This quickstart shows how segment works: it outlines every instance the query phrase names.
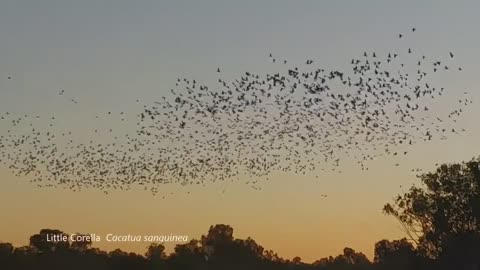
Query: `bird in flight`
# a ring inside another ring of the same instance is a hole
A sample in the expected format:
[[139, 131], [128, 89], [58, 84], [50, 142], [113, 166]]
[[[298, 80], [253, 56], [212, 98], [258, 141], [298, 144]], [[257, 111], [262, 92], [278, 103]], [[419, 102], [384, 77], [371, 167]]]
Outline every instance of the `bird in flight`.
[[[448, 111], [444, 116], [438, 115], [430, 105], [445, 92], [429, 77], [432, 67], [424, 57], [415, 53], [414, 46], [408, 52], [412, 62], [397, 62], [407, 54], [407, 50], [397, 51], [386, 48], [383, 52], [359, 50], [357, 55], [348, 60], [346, 69], [317, 68], [310, 59], [302, 66], [294, 66], [282, 58], [276, 57], [279, 69], [275, 72], [256, 73], [251, 71], [245, 72], [233, 79], [218, 78], [218, 85], [211, 86], [189, 78], [176, 78], [177, 87], [171, 90], [172, 95], [162, 95], [148, 103], [140, 98], [133, 99], [133, 103], [145, 102], [142, 110], [130, 118], [127, 111], [111, 109], [93, 119], [105, 122], [86, 131], [93, 136], [83, 143], [67, 131], [57, 132], [60, 117], [41, 117], [51, 122], [36, 124], [37, 115], [0, 114], [0, 165], [7, 165], [16, 175], [33, 177], [36, 184], [70, 187], [75, 190], [92, 186], [100, 190], [125, 189], [138, 185], [156, 194], [164, 183], [173, 183], [181, 185], [203, 185], [217, 181], [247, 180], [256, 185], [276, 172], [290, 172], [299, 175], [326, 169], [341, 173], [341, 157], [351, 156], [362, 170], [368, 170], [367, 162], [387, 156], [405, 158], [412, 153], [407, 147], [438, 137], [459, 133], [463, 129], [451, 126], [471, 101], [461, 92], [462, 98], [450, 108], [444, 103], [441, 108]], [[116, 117], [125, 122], [133, 121], [133, 131], [118, 135], [119, 130], [108, 126]], [[437, 74], [447, 75], [455, 70], [442, 68], [438, 59], [433, 65]], [[109, 137], [106, 143], [96, 139], [103, 134]], [[400, 166], [400, 162], [396, 161], [391, 165]], [[77, 104], [76, 99], [69, 99], [72, 103]], [[61, 89], [58, 94], [66, 96]]]

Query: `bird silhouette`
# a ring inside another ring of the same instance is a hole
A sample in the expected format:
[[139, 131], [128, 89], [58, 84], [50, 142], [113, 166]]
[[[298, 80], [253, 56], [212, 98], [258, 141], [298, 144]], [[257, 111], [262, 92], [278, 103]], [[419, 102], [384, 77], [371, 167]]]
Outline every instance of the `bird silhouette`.
[[[409, 148], [423, 142], [455, 135], [466, 130], [456, 127], [457, 121], [472, 102], [467, 93], [460, 92], [461, 98], [449, 107], [442, 105], [444, 116], [435, 111], [431, 105], [448, 91], [431, 78], [431, 69], [445, 76], [456, 70], [446, 66], [432, 56], [419, 55], [409, 48], [408, 53], [412, 63], [404, 62], [405, 52], [393, 50], [366, 52], [347, 58], [348, 69], [342, 70], [319, 67], [310, 59], [299, 66], [288, 65], [287, 60], [279, 61], [277, 72], [258, 74], [252, 71], [243, 72], [232, 79], [219, 78], [215, 85], [207, 85], [197, 79], [177, 78], [171, 91], [144, 105], [139, 98], [134, 100], [144, 107], [132, 116], [128, 111], [112, 109], [96, 115], [92, 121], [99, 124], [84, 132], [91, 133], [89, 140], [81, 141], [70, 131], [61, 129], [61, 115], [16, 114], [8, 112], [1, 114], [0, 161], [16, 175], [29, 177], [34, 184], [44, 187], [65, 187], [75, 191], [87, 188], [94, 188], [107, 192], [115, 189], [128, 190], [136, 186], [155, 194], [162, 193], [162, 184], [193, 185], [205, 185], [216, 182], [241, 181], [260, 190], [259, 185], [278, 172], [302, 175], [327, 170], [341, 173], [345, 157], [352, 157], [361, 170], [368, 170], [369, 161], [388, 156], [395, 158], [393, 166], [400, 166], [399, 160], [411, 152]], [[108, 124], [116, 121], [132, 124], [135, 128], [124, 135]], [[69, 106], [77, 106], [81, 101], [71, 97]], [[108, 138], [107, 142], [101, 140], [102, 136]]]

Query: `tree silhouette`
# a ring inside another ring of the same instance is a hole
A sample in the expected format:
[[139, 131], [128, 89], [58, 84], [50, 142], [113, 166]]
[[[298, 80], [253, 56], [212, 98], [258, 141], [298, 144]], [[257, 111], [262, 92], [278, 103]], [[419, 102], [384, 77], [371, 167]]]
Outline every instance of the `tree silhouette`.
[[89, 238], [87, 237], [90, 235], [86, 234], [82, 234], [79, 233], [75, 234], [78, 237], [71, 243], [71, 247], [72, 249], [80, 252], [84, 252], [90, 248], [92, 244], [92, 240]]
[[208, 258], [206, 253], [205, 253], [201, 244], [198, 240], [192, 239], [189, 243], [185, 244], [180, 244], [175, 247], [175, 252], [170, 256], [169, 261], [169, 266], [173, 269], [177, 269], [181, 270], [185, 269], [207, 269], [207, 262]]
[[165, 246], [162, 244], [156, 243], [152, 243], [148, 248], [146, 253], [145, 256], [150, 262], [151, 268], [154, 269], [160, 269], [164, 267], [167, 256], [165, 252]]
[[14, 249], [14, 246], [12, 244], [8, 243], [4, 243], [0, 242], [0, 258], [5, 258], [9, 256], [13, 253]]
[[219, 224], [215, 226], [211, 226], [207, 235], [208, 236], [202, 236], [202, 237], [201, 241], [203, 246], [211, 246], [213, 247], [217, 246], [221, 247], [223, 245], [227, 245], [233, 242], [233, 228], [227, 225]]
[[[43, 253], [49, 253], [63, 250], [67, 250], [70, 246], [70, 242], [68, 240], [68, 234], [65, 233], [59, 230], [42, 229], [39, 234], [36, 234], [30, 237], [30, 246], [34, 248]], [[55, 235], [62, 235], [67, 237], [67, 241], [55, 240], [55, 241], [48, 239]]]
[[4, 243], [0, 242], [0, 268], [2, 268], [2, 264], [5, 268], [6, 267], [10, 266], [13, 252], [14, 252], [14, 247], [12, 244], [8, 243]]
[[340, 268], [338, 269], [370, 269], [370, 264], [371, 264], [367, 257], [362, 253], [358, 253], [353, 250], [353, 249], [347, 247], [343, 249], [343, 254], [338, 256], [334, 258], [333, 263], [335, 265]]
[[408, 193], [398, 196], [393, 204], [384, 205], [384, 212], [395, 217], [403, 227], [411, 239], [417, 243], [420, 252], [425, 256], [436, 259], [440, 262], [447, 261], [458, 266], [466, 264], [475, 266], [480, 264], [479, 248], [480, 228], [480, 175], [478, 158], [470, 161], [457, 164], [446, 164], [439, 166], [435, 172], [423, 174], [420, 178], [424, 188], [412, 187]]
[[380, 241], [375, 244], [374, 255], [374, 262], [380, 266], [385, 269], [389, 269], [394, 270], [399, 269], [414, 269], [416, 265], [417, 254], [414, 246], [405, 238], [393, 241], [383, 240]]

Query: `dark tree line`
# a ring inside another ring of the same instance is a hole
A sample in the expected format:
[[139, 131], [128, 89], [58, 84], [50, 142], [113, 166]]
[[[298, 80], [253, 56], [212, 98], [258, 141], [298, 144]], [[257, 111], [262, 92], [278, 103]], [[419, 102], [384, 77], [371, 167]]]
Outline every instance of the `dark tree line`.
[[125, 270], [129, 269], [204, 270], [268, 269], [277, 270], [370, 270], [445, 269], [476, 270], [480, 269], [480, 174], [479, 159], [467, 162], [441, 165], [433, 172], [420, 175], [421, 187], [414, 186], [406, 193], [398, 196], [393, 203], [384, 206], [384, 212], [396, 218], [406, 231], [407, 238], [392, 241], [382, 240], [375, 244], [373, 261], [369, 261], [365, 255], [346, 247], [342, 254], [321, 259], [311, 264], [303, 263], [299, 257], [290, 260], [281, 258], [278, 254], [259, 245], [252, 238], [242, 239], [234, 238], [232, 227], [220, 224], [210, 227], [209, 231], [198, 240], [194, 239], [187, 243], [177, 245], [171, 254], [167, 254], [162, 244], [151, 244], [144, 255], [125, 252], [119, 249], [107, 252], [92, 247], [92, 241], [77, 242], [58, 242], [46, 241], [46, 236], [54, 234], [66, 234], [62, 231], [45, 229], [30, 237], [29, 246], [16, 247], [8, 243], [0, 243], [0, 269], [13, 269], [17, 270], [30, 269], [86, 269], [90, 270], [103, 269]]

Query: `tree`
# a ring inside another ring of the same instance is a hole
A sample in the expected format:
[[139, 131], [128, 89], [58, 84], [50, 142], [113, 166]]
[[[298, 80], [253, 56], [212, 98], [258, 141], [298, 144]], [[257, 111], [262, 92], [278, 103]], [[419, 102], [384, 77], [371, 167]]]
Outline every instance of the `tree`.
[[165, 252], [165, 247], [163, 244], [157, 243], [152, 243], [148, 248], [146, 253], [145, 255], [148, 259], [153, 260], [159, 259], [164, 260], [167, 256]]
[[[39, 234], [36, 234], [30, 237], [30, 246], [37, 249], [39, 252], [46, 253], [52, 253], [52, 252], [68, 250], [70, 246], [68, 239], [68, 234], [65, 233], [59, 230], [42, 229]], [[66, 236], [67, 240], [66, 241], [62, 240], [55, 239], [54, 236]]]
[[255, 240], [250, 237], [249, 237], [245, 240], [236, 239], [235, 242], [239, 250], [239, 252], [243, 252], [247, 256], [249, 256], [257, 258], [264, 258], [265, 251], [263, 247], [255, 242]]
[[108, 253], [109, 256], [112, 257], [126, 257], [130, 254], [129, 253], [121, 250], [121, 249], [118, 248]]
[[185, 244], [180, 244], [176, 245], [175, 249], [175, 253], [170, 256], [168, 260], [170, 269], [207, 269], [206, 264], [208, 259], [207, 254], [205, 254], [199, 240], [192, 239], [191, 241]]
[[344, 247], [342, 258], [348, 263], [346, 264], [357, 265], [370, 265], [370, 261], [368, 259], [364, 254], [360, 252], [358, 253], [353, 250], [353, 249], [346, 247], [345, 249]]
[[354, 269], [356, 270], [371, 269], [372, 264], [364, 254], [355, 252], [353, 249], [347, 247], [343, 249], [343, 254], [339, 255], [334, 258], [332, 257], [324, 258], [313, 263], [313, 266], [319, 269]]
[[77, 233], [76, 235], [75, 233], [76, 239], [71, 244], [71, 248], [74, 250], [81, 252], [84, 252], [90, 248], [92, 244], [92, 241], [88, 234], [83, 234]]
[[0, 242], [0, 259], [5, 258], [13, 254], [14, 248], [14, 246], [12, 244], [8, 243], [4, 243]]
[[327, 267], [329, 265], [333, 263], [334, 259], [332, 256], [328, 256], [330, 257], [320, 259], [320, 260], [315, 261], [312, 265], [317, 268], [318, 268], [322, 269]]
[[28, 254], [32, 254], [34, 253], [34, 249], [30, 246], [21, 246], [23, 247], [18, 247], [14, 249], [13, 254], [17, 256], [27, 256]]
[[284, 261], [283, 260], [277, 253], [272, 250], [265, 250], [263, 253], [263, 258], [267, 260], [267, 261], [276, 262], [280, 263]]
[[11, 243], [6, 243], [0, 242], [0, 269], [13, 269], [12, 264], [14, 261], [13, 257], [14, 247]]
[[232, 260], [231, 255], [231, 251], [233, 247], [234, 240], [233, 233], [233, 229], [230, 225], [218, 224], [214, 226], [211, 226], [207, 235], [206, 236], [202, 235], [201, 240], [201, 244], [206, 256], [210, 263], [216, 263], [221, 264], [224, 262]]
[[435, 172], [423, 174], [419, 176], [423, 185], [422, 189], [414, 186], [405, 194], [398, 196], [393, 204], [384, 205], [384, 212], [395, 217], [403, 227], [411, 240], [415, 241], [418, 246], [418, 250], [425, 256], [441, 260], [449, 257], [448, 261], [455, 260], [455, 264], [464, 263], [478, 263], [480, 256], [472, 256], [479, 248], [480, 226], [480, 166], [478, 158], [457, 164], [445, 164], [438, 167]]
[[250, 237], [245, 240], [241, 239], [234, 239], [232, 227], [227, 225], [220, 224], [213, 226], [211, 226], [207, 235], [202, 237], [201, 241], [202, 247], [210, 269], [257, 269], [269, 263], [264, 257], [264, 248], [258, 244]]
[[415, 263], [416, 255], [416, 251], [413, 245], [405, 238], [393, 241], [383, 240], [380, 241], [375, 244], [374, 257], [374, 263], [381, 265], [384, 269], [413, 269]]
[[201, 241], [203, 246], [215, 246], [228, 244], [233, 242], [233, 229], [231, 226], [222, 224], [217, 224], [219, 225], [211, 226], [207, 235], [208, 236], [202, 236], [202, 237]]
[[302, 262], [301, 258], [298, 256], [297, 256], [293, 258], [291, 262], [292, 264], [296, 265], [300, 265]]
[[166, 259], [167, 259], [167, 256], [165, 252], [165, 247], [163, 244], [157, 243], [152, 243], [148, 248], [148, 249], [145, 255], [146, 257], [149, 261], [152, 266], [153, 269], [157, 269], [161, 268], [164, 264]]
[[141, 256], [134, 253], [130, 253], [123, 251], [120, 249], [115, 249], [109, 253], [109, 261], [110, 269], [116, 269], [121, 270], [126, 269], [124, 270], [131, 269], [145, 269], [147, 263], [144, 257]]

